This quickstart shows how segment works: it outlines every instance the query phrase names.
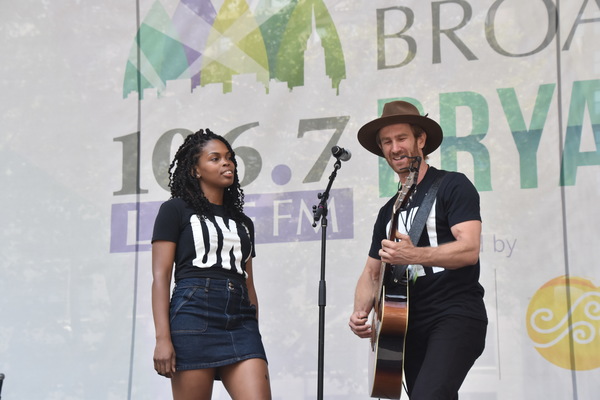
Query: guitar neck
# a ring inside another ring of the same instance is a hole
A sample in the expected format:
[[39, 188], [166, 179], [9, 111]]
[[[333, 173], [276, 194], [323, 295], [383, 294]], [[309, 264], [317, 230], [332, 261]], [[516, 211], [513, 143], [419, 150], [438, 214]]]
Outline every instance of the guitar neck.
[[[402, 210], [407, 207], [410, 198], [416, 188], [418, 173], [418, 165], [416, 168], [412, 168], [403, 185], [399, 188], [398, 195], [393, 205], [390, 225], [387, 238], [392, 241], [396, 240], [397, 229], [399, 217]], [[380, 269], [378, 287], [378, 291], [375, 297], [375, 306], [378, 310], [383, 300], [381, 294], [383, 291], [384, 282], [387, 275], [393, 266], [382, 261]]]

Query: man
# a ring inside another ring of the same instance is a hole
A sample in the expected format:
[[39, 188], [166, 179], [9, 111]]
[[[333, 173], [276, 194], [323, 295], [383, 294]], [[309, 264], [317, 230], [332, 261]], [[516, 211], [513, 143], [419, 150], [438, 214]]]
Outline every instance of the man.
[[[417, 176], [417, 186], [407, 205], [401, 210], [398, 220], [396, 240], [387, 240], [395, 196], [381, 208], [375, 224], [368, 259], [356, 287], [353, 313], [350, 318], [349, 326], [357, 336], [369, 339], [372, 335], [372, 328], [368, 321], [368, 316], [379, 296], [380, 275], [382, 262], [392, 266], [408, 265], [417, 277], [408, 283], [409, 298], [408, 325], [404, 350], [404, 372], [410, 400], [458, 399], [458, 391], [469, 370], [484, 350], [487, 320], [483, 299], [484, 290], [478, 281], [480, 270], [479, 258], [481, 222], [478, 193], [472, 183], [461, 173], [440, 171], [422, 161]], [[384, 158], [403, 184], [409, 174], [409, 168], [417, 155], [423, 160], [441, 144], [443, 136], [441, 127], [426, 115], [422, 117], [414, 105], [402, 100], [385, 104], [381, 117], [366, 124], [358, 131], [358, 141], [369, 151]], [[418, 243], [413, 243], [408, 235], [415, 216], [426, 194], [439, 175], [443, 175]]]

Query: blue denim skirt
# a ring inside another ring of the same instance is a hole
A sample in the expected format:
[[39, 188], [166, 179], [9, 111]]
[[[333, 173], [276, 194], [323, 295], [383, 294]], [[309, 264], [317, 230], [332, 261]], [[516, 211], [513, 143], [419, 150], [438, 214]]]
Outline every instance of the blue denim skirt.
[[256, 307], [250, 304], [246, 285], [235, 280], [204, 278], [192, 278], [179, 281], [173, 291], [170, 307], [170, 322], [171, 336], [176, 355], [176, 370], [187, 370], [220, 367], [251, 358], [260, 358], [267, 361], [256, 317]]

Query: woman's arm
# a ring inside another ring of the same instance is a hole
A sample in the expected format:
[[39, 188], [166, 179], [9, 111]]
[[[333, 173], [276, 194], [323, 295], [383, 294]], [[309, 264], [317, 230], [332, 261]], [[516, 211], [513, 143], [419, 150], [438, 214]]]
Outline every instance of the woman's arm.
[[156, 336], [156, 344], [154, 354], [154, 366], [156, 371], [161, 375], [171, 378], [176, 371], [175, 364], [175, 352], [171, 341], [169, 315], [171, 279], [175, 255], [176, 243], [167, 241], [155, 241], [152, 245], [152, 273], [153, 277], [152, 288], [152, 307]]
[[246, 285], [248, 290], [248, 294], [251, 305], [252, 303], [256, 308], [256, 317], [258, 320], [259, 312], [259, 308], [258, 299], [255, 288], [253, 280], [252, 259], [251, 257], [246, 264], [246, 274], [247, 272]]

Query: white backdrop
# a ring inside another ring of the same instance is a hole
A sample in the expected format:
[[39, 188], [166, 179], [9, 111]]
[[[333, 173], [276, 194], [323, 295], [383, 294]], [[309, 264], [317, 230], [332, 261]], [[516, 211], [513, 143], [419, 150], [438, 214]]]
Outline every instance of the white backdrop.
[[[342, 165], [332, 189], [326, 264], [327, 290], [324, 389], [326, 399], [367, 399], [368, 342], [355, 337], [347, 327], [355, 284], [365, 261], [376, 211], [393, 191], [394, 183], [375, 157], [357, 145], [357, 128], [377, 116], [386, 99], [408, 98], [443, 125], [446, 141], [428, 160], [434, 166], [466, 172], [481, 193], [483, 226], [481, 251], [482, 281], [490, 321], [486, 348], [461, 389], [461, 399], [589, 399], [597, 397], [600, 362], [600, 297], [598, 199], [600, 192], [600, 3], [588, 0], [316, 1], [107, 0], [100, 3], [75, 0], [0, 1], [0, 216], [0, 372], [6, 375], [2, 392], [4, 399], [167, 399], [171, 385], [152, 370], [154, 334], [150, 305], [151, 276], [149, 242], [156, 206], [170, 196], [164, 187], [166, 166], [184, 133], [207, 127], [230, 138], [238, 152], [249, 214], [257, 221], [256, 284], [260, 301], [260, 322], [270, 367], [274, 399], [315, 399], [317, 390], [318, 286], [320, 271], [320, 228], [311, 228], [311, 209], [334, 167], [329, 149], [336, 144], [352, 151], [352, 159]], [[215, 398], [228, 398], [221, 386], [215, 387]]]

